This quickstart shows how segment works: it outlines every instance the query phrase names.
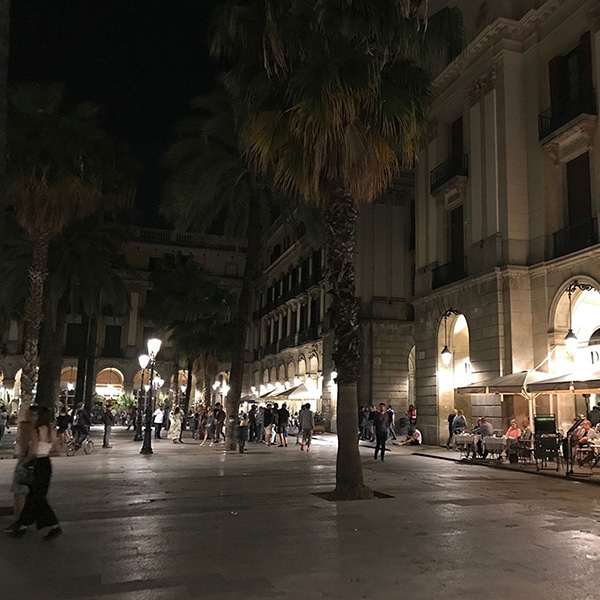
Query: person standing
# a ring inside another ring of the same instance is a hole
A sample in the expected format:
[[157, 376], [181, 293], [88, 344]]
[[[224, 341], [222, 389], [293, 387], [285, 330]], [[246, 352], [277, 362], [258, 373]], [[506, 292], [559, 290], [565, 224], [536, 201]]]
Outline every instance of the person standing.
[[160, 405], [156, 409], [153, 414], [153, 421], [155, 429], [155, 433], [154, 438], [159, 440], [163, 438], [160, 435], [162, 427], [163, 427], [164, 413]]
[[249, 428], [249, 437], [248, 441], [251, 442], [256, 440], [257, 432], [256, 422], [257, 410], [257, 404], [252, 404], [250, 410], [248, 414]]
[[8, 413], [4, 405], [0, 405], [0, 441], [1, 441], [3, 437], [6, 430], [8, 419]]
[[286, 403], [283, 403], [281, 408], [278, 411], [277, 432], [279, 436], [279, 440], [280, 442], [279, 447], [287, 447], [287, 439], [286, 435], [289, 424], [290, 416]]
[[314, 428], [314, 415], [310, 408], [310, 404], [306, 403], [299, 413], [298, 421], [299, 419], [299, 429], [302, 433], [302, 441], [300, 449], [302, 452], [306, 448], [306, 452], [311, 452], [311, 445], [312, 435]]
[[452, 412], [448, 415], [447, 419], [448, 423], [448, 437], [446, 445], [447, 449], [450, 449], [453, 436], [453, 425], [454, 418], [458, 415], [458, 411], [455, 407]]
[[220, 403], [216, 403], [214, 411], [215, 423], [215, 429], [213, 442], [218, 444], [221, 440], [221, 438], [225, 438], [224, 428], [225, 424], [226, 414], [222, 407]]
[[111, 434], [112, 430], [112, 426], [115, 425], [116, 419], [115, 411], [110, 404], [106, 404], [102, 417], [102, 421], [104, 425], [103, 448], [111, 448], [110, 441]]
[[47, 497], [52, 475], [52, 468], [50, 458], [50, 454], [56, 443], [56, 435], [52, 422], [52, 412], [46, 407], [35, 406], [30, 409], [31, 428], [28, 453], [25, 459], [25, 465], [32, 464], [33, 472], [32, 483], [23, 508], [18, 518], [9, 534], [14, 537], [20, 537], [25, 534], [29, 525], [36, 524], [37, 530], [48, 529], [42, 539], [49, 540], [62, 533], [56, 514], [50, 506]]
[[394, 441], [398, 438], [397, 437], [395, 430], [395, 413], [391, 405], [388, 405], [387, 409], [390, 417], [389, 433]]
[[264, 410], [264, 431], [265, 429], [264, 437], [264, 441], [265, 445], [270, 446], [271, 444], [271, 438], [273, 423], [273, 415], [272, 406], [269, 402]]
[[265, 429], [264, 425], [265, 417], [265, 408], [261, 406], [256, 412], [255, 417], [256, 430], [255, 437], [255, 442], [259, 443], [263, 442]]
[[17, 461], [14, 469], [11, 490], [13, 494], [13, 508], [14, 522], [3, 530], [6, 533], [11, 533], [17, 525], [17, 522], [25, 503], [26, 498], [32, 484], [32, 472], [24, 466], [28, 455], [30, 440], [32, 436], [31, 429], [30, 412], [27, 410], [26, 420], [21, 421], [17, 424], [18, 430], [16, 446], [16, 455]]
[[390, 417], [385, 404], [380, 402], [378, 411], [374, 413], [372, 421], [375, 432], [376, 444], [374, 458], [377, 459], [379, 451], [381, 454], [381, 461], [384, 462], [384, 456], [390, 421]]
[[180, 443], [180, 435], [182, 431], [183, 422], [183, 418], [180, 407], [176, 406], [172, 414], [171, 418], [171, 422], [167, 434], [167, 438], [172, 440], [174, 444]]
[[417, 420], [417, 411], [414, 405], [410, 403], [408, 410], [406, 414], [408, 418], [409, 424], [409, 429], [413, 428], [416, 426]]

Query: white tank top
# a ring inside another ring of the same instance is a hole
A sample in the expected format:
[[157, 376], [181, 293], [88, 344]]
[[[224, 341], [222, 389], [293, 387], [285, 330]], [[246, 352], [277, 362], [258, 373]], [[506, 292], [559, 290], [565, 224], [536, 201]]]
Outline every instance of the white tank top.
[[36, 453], [36, 457], [48, 457], [52, 446], [52, 444], [48, 442], [43, 441], [39, 441], [37, 447]]

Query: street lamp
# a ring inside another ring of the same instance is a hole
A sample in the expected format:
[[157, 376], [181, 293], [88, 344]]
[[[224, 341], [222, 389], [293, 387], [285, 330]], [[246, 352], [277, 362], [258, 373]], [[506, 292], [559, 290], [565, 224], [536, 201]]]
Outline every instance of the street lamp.
[[[144, 381], [145, 371], [150, 360], [150, 356], [143, 354], [138, 357], [139, 364], [142, 371], [141, 382], [138, 397], [138, 407], [136, 417], [136, 429], [134, 439], [133, 441], [143, 441], [142, 426], [143, 421], [142, 412], [142, 395], [144, 388]], [[146, 399], [145, 394], [143, 399]]]
[[[143, 443], [140, 453], [143, 454], [152, 454], [153, 452], [151, 442], [152, 414], [153, 414], [153, 384], [150, 387], [150, 396], [146, 405], [145, 418], [146, 416]], [[149, 364], [150, 364], [150, 376], [149, 381], [153, 383], [154, 377], [154, 368], [157, 354], [160, 350], [162, 344], [161, 339], [153, 338], [148, 340], [147, 344]]]
[[576, 280], [568, 285], [565, 291], [567, 292], [568, 296], [569, 309], [568, 316], [568, 331], [564, 339], [567, 353], [571, 356], [573, 356], [577, 350], [578, 344], [578, 339], [572, 329], [572, 301], [571, 297], [573, 292], [578, 289], [582, 291], [591, 291], [595, 289], [592, 285], [586, 284], [581, 284]]
[[450, 365], [452, 358], [452, 354], [448, 347], [448, 343], [447, 322], [448, 317], [452, 315], [459, 315], [463, 313], [453, 308], [450, 308], [443, 312], [444, 324], [444, 346], [441, 352], [441, 356], [443, 365], [447, 367]]

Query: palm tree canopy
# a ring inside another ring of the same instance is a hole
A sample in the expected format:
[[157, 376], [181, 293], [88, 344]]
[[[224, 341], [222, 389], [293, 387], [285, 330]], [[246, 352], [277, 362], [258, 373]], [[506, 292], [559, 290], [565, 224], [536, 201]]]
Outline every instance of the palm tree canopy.
[[270, 212], [274, 201], [272, 187], [249, 166], [240, 148], [237, 128], [240, 116], [236, 112], [229, 96], [221, 89], [208, 96], [196, 98], [192, 103], [192, 113], [177, 126], [175, 131], [176, 139], [167, 152], [166, 161], [172, 175], [165, 191], [165, 198], [161, 207], [163, 214], [179, 228], [204, 231], [221, 219], [225, 221], [225, 234], [239, 237], [246, 237], [252, 197], [258, 199], [263, 222], [270, 222]]
[[144, 316], [160, 327], [167, 330], [178, 351], [189, 359], [194, 360], [200, 353], [218, 349], [222, 351], [223, 344], [229, 344], [231, 333], [232, 308], [236, 300], [232, 294], [218, 285], [215, 281], [192, 256], [179, 253], [164, 255], [159, 269], [151, 274], [152, 291], [144, 311]]
[[443, 54], [450, 56], [460, 48], [461, 30], [458, 11], [449, 8], [424, 20], [425, 3], [414, 1], [382, 0], [375, 11], [369, 0], [339, 0], [326, 3], [296, 0], [274, 2], [267, 0], [258, 3], [239, 0], [225, 3], [217, 10], [212, 52], [235, 62], [225, 80], [230, 89], [243, 90], [249, 114], [241, 137], [248, 159], [262, 173], [271, 173], [276, 185], [286, 193], [298, 194], [320, 204], [329, 194], [331, 182], [341, 187], [357, 200], [371, 200], [387, 188], [400, 169], [412, 164], [420, 145], [429, 103], [432, 97], [430, 67], [431, 61]]
[[42, 233], [51, 238], [63, 229], [71, 220], [82, 218], [92, 212], [99, 202], [104, 188], [119, 177], [120, 170], [117, 165], [113, 143], [97, 124], [99, 108], [90, 102], [67, 106], [63, 85], [21, 84], [9, 90], [8, 154], [9, 201], [15, 205], [17, 220], [30, 235]]

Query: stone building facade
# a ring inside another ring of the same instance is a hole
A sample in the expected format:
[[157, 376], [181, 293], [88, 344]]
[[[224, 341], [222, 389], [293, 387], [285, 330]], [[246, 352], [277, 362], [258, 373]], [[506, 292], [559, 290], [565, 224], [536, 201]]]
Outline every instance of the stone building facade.
[[[600, 8], [597, 1], [569, 0], [478, 2], [452, 1], [464, 11], [468, 42], [465, 52], [436, 77], [435, 131], [420, 154], [416, 177], [416, 257], [415, 302], [416, 381], [419, 421], [427, 443], [444, 442], [447, 434], [447, 416], [454, 406], [464, 408], [470, 422], [482, 414], [491, 418], [495, 429], [503, 429], [511, 416], [527, 416], [526, 401], [519, 396], [478, 395], [466, 396], [456, 393], [460, 386], [532, 368], [557, 374], [591, 367], [590, 358], [600, 324], [600, 272], [597, 219], [600, 208], [600, 139], [597, 110], [600, 75]], [[570, 393], [538, 396], [534, 412], [556, 414], [559, 427], [564, 430], [590, 400]], [[571, 328], [580, 343], [576, 353], [567, 354], [564, 337]], [[439, 352], [447, 345], [452, 353], [450, 364], [446, 367]], [[430, 2], [431, 10], [446, 3]]]

